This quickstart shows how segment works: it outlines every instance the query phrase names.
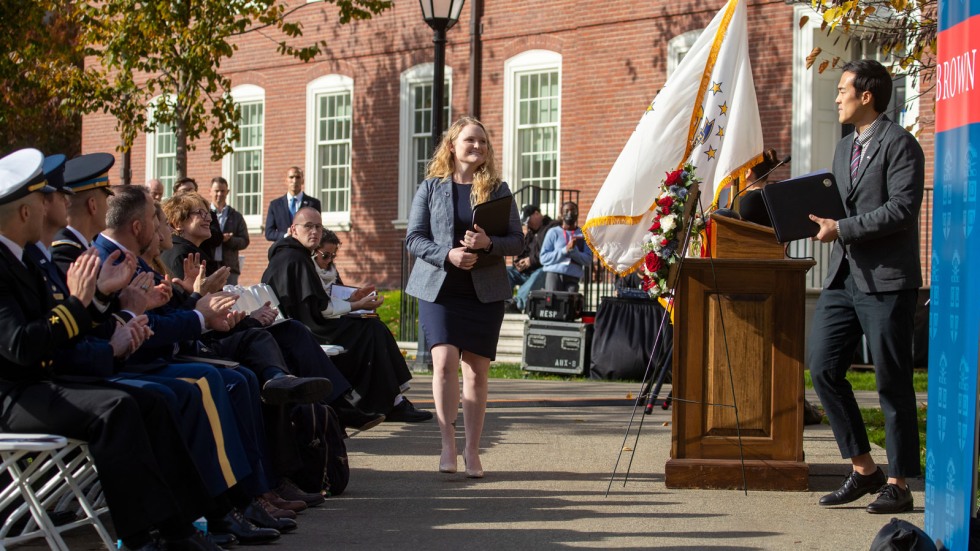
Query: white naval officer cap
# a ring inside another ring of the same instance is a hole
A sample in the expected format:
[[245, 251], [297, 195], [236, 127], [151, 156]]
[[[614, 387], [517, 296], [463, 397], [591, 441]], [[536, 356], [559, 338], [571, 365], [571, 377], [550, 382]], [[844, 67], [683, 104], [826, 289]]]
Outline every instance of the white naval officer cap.
[[39, 191], [49, 193], [56, 191], [54, 187], [48, 185], [43, 168], [44, 154], [40, 151], [31, 147], [13, 152], [0, 159], [0, 204], [5, 204], [13, 202], [26, 196], [30, 193]]

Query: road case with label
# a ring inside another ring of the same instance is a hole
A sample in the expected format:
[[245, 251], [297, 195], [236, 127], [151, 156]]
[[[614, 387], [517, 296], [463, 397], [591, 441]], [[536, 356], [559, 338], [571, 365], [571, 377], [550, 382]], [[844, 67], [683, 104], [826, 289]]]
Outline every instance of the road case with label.
[[525, 324], [522, 369], [527, 371], [556, 373], [570, 375], [587, 375], [591, 356], [591, 345], [593, 325], [574, 322], [560, 322], [533, 320], [527, 320]]

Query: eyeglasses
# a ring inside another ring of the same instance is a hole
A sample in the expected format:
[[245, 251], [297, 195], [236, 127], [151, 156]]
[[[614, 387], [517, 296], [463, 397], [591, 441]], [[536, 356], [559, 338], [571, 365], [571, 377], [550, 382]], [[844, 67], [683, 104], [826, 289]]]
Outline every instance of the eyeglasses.
[[190, 215], [196, 215], [203, 219], [207, 219], [211, 217], [211, 211], [206, 209], [199, 209], [191, 212], [190, 211]]
[[309, 222], [304, 224], [292, 224], [293, 227], [297, 226], [302, 228], [308, 231], [321, 231], [324, 225], [315, 223]]
[[331, 260], [336, 258], [338, 253], [334, 252], [333, 253], [324, 251], [315, 251], [313, 254], [314, 257], [318, 256], [322, 259], [327, 260]]

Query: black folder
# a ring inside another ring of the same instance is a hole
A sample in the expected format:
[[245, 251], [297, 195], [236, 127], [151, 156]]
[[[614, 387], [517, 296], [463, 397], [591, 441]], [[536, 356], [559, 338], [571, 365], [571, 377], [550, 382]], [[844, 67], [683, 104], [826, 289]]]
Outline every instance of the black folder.
[[509, 195], [485, 202], [475, 206], [473, 209], [472, 222], [474, 226], [479, 225], [488, 236], [503, 236], [507, 234], [508, 230], [511, 208], [513, 201], [513, 195]]
[[807, 216], [812, 214], [822, 218], [837, 220], [847, 217], [836, 183], [834, 175], [828, 171], [819, 171], [787, 180], [768, 184], [762, 190], [762, 195], [773, 225], [777, 241], [783, 243], [801, 239], [815, 237], [820, 227]]
[[[473, 207], [472, 224], [480, 226], [488, 236], [503, 236], [508, 233], [508, 229], [513, 199], [512, 194], [485, 202]], [[467, 252], [481, 253], [484, 251], [467, 249]], [[477, 268], [481, 266], [478, 260]]]

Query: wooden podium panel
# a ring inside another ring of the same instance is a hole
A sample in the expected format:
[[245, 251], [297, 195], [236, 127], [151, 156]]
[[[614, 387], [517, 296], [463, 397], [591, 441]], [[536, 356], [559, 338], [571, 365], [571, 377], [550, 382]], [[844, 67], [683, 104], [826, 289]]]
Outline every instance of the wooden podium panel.
[[814, 263], [808, 260], [684, 259], [676, 291], [677, 299], [674, 325], [672, 453], [665, 470], [667, 488], [743, 488], [742, 458], [748, 489], [783, 490], [807, 490], [808, 467], [803, 461], [803, 380], [805, 273]]

